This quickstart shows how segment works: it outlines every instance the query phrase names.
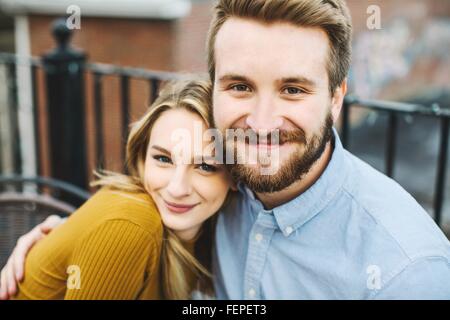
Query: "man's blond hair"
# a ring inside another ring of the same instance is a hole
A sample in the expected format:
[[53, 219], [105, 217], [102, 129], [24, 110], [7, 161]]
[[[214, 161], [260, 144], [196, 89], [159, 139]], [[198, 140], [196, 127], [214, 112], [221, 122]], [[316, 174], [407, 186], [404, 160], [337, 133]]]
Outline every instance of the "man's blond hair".
[[328, 61], [326, 66], [329, 78], [329, 89], [332, 96], [337, 87], [339, 87], [347, 76], [350, 64], [351, 56], [351, 45], [352, 27], [351, 20], [348, 8], [344, 0], [219, 0], [215, 7], [207, 41], [208, 61], [208, 68], [211, 80], [214, 84], [215, 72], [215, 55], [214, 50], [217, 33], [228, 18], [235, 17], [256, 20], [264, 23], [283, 22], [288, 22], [300, 27], [318, 27], [325, 31], [328, 37], [330, 46]]

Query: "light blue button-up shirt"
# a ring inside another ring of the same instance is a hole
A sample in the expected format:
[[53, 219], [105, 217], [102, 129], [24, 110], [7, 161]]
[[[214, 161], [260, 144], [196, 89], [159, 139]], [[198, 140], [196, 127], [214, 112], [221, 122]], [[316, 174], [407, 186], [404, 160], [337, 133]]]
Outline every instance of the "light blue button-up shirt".
[[450, 243], [426, 212], [399, 184], [379, 172], [344, 149], [334, 129], [334, 147], [331, 159], [327, 167], [315, 184], [296, 198], [272, 210], [265, 210], [262, 204], [247, 187], [239, 184], [239, 192], [219, 214], [217, 225], [213, 268], [217, 298], [222, 299], [450, 299]]

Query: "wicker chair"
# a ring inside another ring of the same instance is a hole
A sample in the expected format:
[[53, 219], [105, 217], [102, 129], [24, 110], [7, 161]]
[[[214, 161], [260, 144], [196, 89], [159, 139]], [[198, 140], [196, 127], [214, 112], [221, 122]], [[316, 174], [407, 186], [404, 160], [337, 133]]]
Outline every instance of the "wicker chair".
[[[91, 196], [87, 192], [67, 183], [53, 179], [40, 177], [29, 178], [17, 176], [0, 176], [0, 268], [6, 264], [7, 260], [19, 237], [44, 220], [47, 216], [55, 214], [62, 216], [68, 216], [75, 210], [79, 203], [86, 201]], [[71, 203], [66, 199], [71, 199]]]

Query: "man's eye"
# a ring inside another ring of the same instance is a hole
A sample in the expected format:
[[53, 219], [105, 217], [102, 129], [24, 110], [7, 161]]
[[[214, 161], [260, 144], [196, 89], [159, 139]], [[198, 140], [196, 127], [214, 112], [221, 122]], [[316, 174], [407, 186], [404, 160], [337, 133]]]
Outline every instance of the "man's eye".
[[199, 168], [204, 171], [209, 172], [216, 172], [217, 170], [217, 168], [211, 165], [205, 164], [207, 163], [201, 163], [203, 164], [199, 165]]
[[235, 91], [239, 91], [243, 92], [248, 91], [249, 93], [250, 89], [247, 85], [241, 84], [236, 84], [238, 85], [233, 85], [232, 84], [231, 89]]
[[157, 155], [152, 157], [159, 162], [164, 163], [170, 163], [168, 164], [172, 163], [171, 159], [169, 157], [161, 155]]
[[296, 87], [286, 87], [283, 91], [283, 93], [291, 95], [294, 95], [303, 93], [305, 92], [301, 89]]

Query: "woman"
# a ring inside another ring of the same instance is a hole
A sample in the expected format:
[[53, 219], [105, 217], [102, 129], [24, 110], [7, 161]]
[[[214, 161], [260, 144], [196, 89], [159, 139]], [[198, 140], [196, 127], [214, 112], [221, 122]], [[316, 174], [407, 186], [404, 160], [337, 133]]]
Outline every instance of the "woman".
[[[209, 274], [213, 218], [224, 202], [232, 184], [224, 166], [214, 162], [213, 149], [204, 147], [209, 143], [202, 138], [210, 123], [210, 85], [207, 81], [192, 80], [168, 85], [143, 117], [133, 124], [127, 142], [127, 164], [129, 175], [116, 174], [109, 172], [98, 174], [99, 179], [92, 184], [103, 187], [70, 217], [31, 249], [26, 261], [23, 280], [16, 289], [11, 276], [16, 267], [10, 261], [1, 273], [1, 298], [7, 298], [9, 293], [17, 292], [16, 299], [188, 299], [193, 291], [198, 289], [211, 294], [212, 287]], [[183, 136], [183, 141], [172, 139]]]

